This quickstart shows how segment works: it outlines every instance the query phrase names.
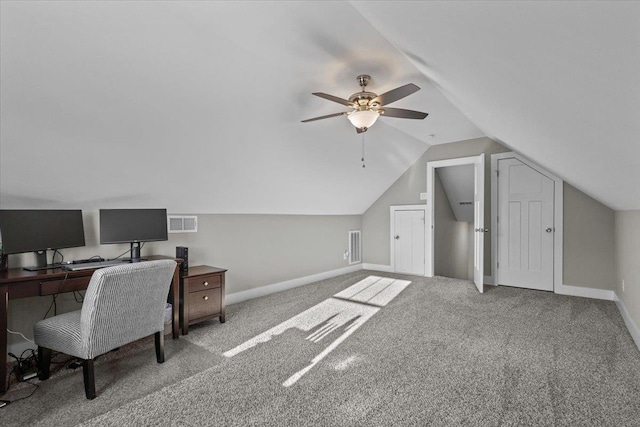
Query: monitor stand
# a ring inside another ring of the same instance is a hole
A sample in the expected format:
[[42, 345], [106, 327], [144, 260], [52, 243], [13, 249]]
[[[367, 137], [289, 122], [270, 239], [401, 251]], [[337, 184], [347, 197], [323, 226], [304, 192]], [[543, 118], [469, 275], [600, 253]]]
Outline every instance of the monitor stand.
[[42, 250], [40, 251], [36, 251], [34, 252], [36, 259], [36, 266], [23, 267], [24, 270], [31, 271], [38, 271], [58, 268], [62, 265], [60, 263], [54, 264], [47, 264], [47, 250]]
[[130, 245], [130, 256], [131, 254], [130, 262], [137, 262], [141, 261], [140, 255], [140, 251], [141, 247], [140, 242], [131, 242]]

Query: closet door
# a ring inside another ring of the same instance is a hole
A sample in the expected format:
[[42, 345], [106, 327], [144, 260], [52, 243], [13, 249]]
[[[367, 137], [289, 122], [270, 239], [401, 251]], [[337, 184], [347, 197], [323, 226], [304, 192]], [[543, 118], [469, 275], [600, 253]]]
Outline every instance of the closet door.
[[474, 183], [474, 270], [474, 282], [479, 292], [483, 294], [484, 284], [484, 234], [486, 231], [484, 225], [484, 153], [478, 157], [474, 164], [474, 172], [475, 176]]
[[396, 210], [394, 214], [394, 255], [394, 272], [418, 275], [425, 275], [425, 210]]
[[516, 159], [503, 159], [498, 161], [498, 205], [499, 209], [498, 226], [498, 278], [499, 284], [540, 290], [553, 291], [554, 223], [554, 181], [527, 165]]

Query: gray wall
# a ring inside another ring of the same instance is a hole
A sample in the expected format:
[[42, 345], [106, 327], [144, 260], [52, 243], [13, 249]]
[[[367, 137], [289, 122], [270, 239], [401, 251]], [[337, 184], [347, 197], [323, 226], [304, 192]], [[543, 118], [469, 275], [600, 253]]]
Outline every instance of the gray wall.
[[563, 270], [564, 284], [591, 288], [615, 290], [615, 279], [614, 242], [615, 212], [611, 209], [566, 183], [564, 183], [564, 236], [563, 243], [564, 249]]
[[[475, 156], [485, 152], [485, 211], [486, 225], [490, 224], [489, 220], [491, 211], [490, 195], [490, 154], [511, 151], [488, 138], [478, 138], [465, 141], [431, 146], [400, 178], [367, 209], [363, 216], [363, 262], [373, 264], [390, 265], [389, 226], [389, 205], [424, 204], [419, 198], [420, 192], [426, 192], [426, 162], [440, 160], [462, 157]], [[491, 238], [488, 232], [485, 236], [485, 275], [491, 275]]]
[[[640, 327], [640, 210], [633, 211], [615, 212], [615, 251], [616, 283], [615, 292], [621, 302], [623, 303], [636, 326]], [[622, 289], [622, 281], [625, 281], [624, 292]]]
[[[563, 284], [609, 290], [614, 290], [615, 268], [613, 255], [614, 249], [614, 211], [569, 185], [564, 183], [564, 279]], [[390, 265], [389, 242], [389, 205], [420, 204], [425, 202], [419, 200], [419, 194], [426, 191], [426, 162], [431, 161], [485, 154], [485, 226], [490, 226], [491, 210], [491, 154], [511, 151], [486, 137], [471, 140], [433, 146], [392, 185], [363, 215], [363, 259], [365, 263]], [[491, 236], [489, 232], [485, 236], [485, 275], [491, 275]], [[436, 247], [436, 254], [442, 248]]]
[[469, 244], [469, 236], [473, 237], [473, 233], [468, 231], [474, 227], [467, 222], [457, 220], [446, 192], [436, 169], [434, 185], [434, 244], [437, 249], [434, 254], [434, 271], [435, 275], [467, 280], [472, 278], [473, 273], [472, 256], [468, 250], [474, 246]]
[[[175, 255], [175, 246], [188, 246], [190, 253], [190, 265], [206, 264], [228, 269], [226, 277], [226, 293], [230, 294], [288, 280], [342, 268], [348, 266], [348, 260], [343, 260], [343, 254], [348, 248], [348, 230], [361, 229], [361, 215], [336, 216], [282, 215], [199, 215], [198, 217], [198, 233], [169, 234], [169, 241], [147, 243], [142, 250], [143, 255]], [[52, 301], [51, 297], [37, 297], [10, 301], [9, 328], [32, 338], [32, 325], [43, 317]], [[70, 260], [100, 255], [106, 258], [115, 257], [128, 249], [128, 245], [98, 245], [98, 216], [97, 212], [84, 212], [87, 247], [62, 250], [66, 259]], [[62, 294], [58, 299], [58, 313], [81, 308], [70, 294]], [[34, 261], [32, 253], [10, 257], [10, 267], [32, 265]], [[9, 344], [14, 353], [25, 347], [23, 339], [9, 334]]]

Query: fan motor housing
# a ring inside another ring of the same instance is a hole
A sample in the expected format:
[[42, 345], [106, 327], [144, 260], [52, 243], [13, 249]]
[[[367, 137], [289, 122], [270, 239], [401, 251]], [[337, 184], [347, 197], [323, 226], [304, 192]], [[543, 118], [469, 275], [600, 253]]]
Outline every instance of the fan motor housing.
[[369, 103], [378, 96], [376, 93], [370, 92], [361, 91], [353, 94], [349, 98], [349, 102], [355, 105], [355, 107], [375, 106]]

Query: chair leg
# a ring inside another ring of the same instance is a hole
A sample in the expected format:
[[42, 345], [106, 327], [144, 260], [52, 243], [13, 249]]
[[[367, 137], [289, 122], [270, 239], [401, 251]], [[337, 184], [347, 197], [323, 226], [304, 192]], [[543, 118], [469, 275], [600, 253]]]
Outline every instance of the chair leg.
[[86, 398], [91, 400], [96, 397], [95, 387], [94, 370], [94, 359], [88, 359], [83, 361], [83, 371], [84, 383]]
[[157, 363], [164, 363], [164, 331], [160, 331], [155, 333], [155, 347], [156, 353]]
[[50, 365], [52, 354], [52, 350], [44, 347], [38, 346], [38, 378], [41, 380], [45, 380], [49, 378], [50, 374]]

